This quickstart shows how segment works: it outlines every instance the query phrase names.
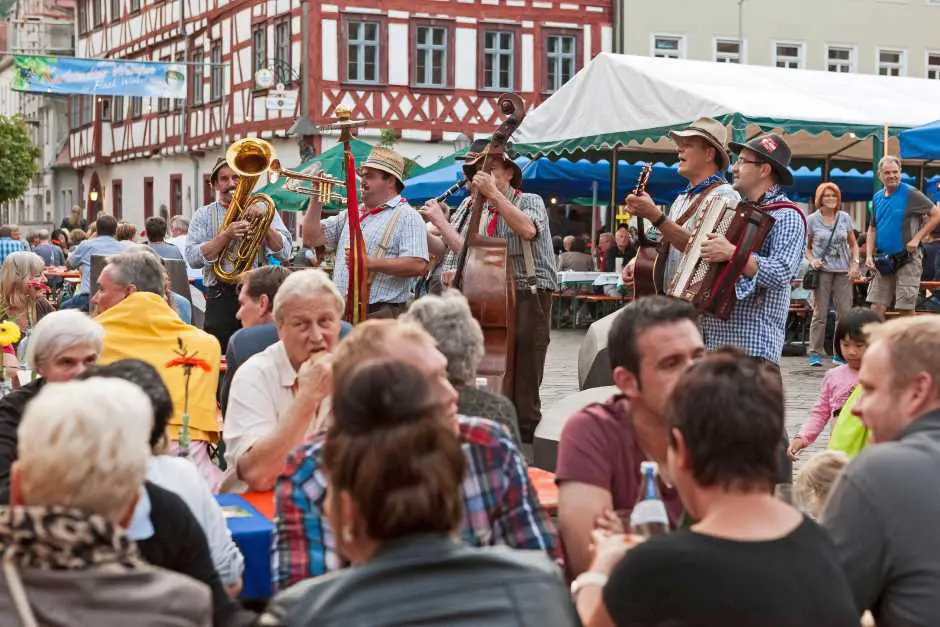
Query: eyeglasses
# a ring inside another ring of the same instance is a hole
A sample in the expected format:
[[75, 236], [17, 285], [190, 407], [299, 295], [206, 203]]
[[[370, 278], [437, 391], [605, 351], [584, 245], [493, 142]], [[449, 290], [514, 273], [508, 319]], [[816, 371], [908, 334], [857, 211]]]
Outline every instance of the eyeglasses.
[[749, 160], [742, 157], [738, 157], [735, 163], [742, 163], [754, 165], [759, 166], [764, 164], [765, 162], [757, 160]]

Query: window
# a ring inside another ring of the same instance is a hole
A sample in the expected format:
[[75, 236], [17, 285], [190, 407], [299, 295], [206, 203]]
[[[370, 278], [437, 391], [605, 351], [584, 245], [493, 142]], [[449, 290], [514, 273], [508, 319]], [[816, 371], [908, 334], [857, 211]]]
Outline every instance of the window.
[[130, 12], [136, 12], [140, 11], [141, 7], [141, 0], [130, 0]]
[[281, 20], [275, 24], [274, 30], [275, 64], [276, 68], [275, 75], [275, 79], [277, 83], [289, 84], [292, 82], [291, 61], [291, 26], [290, 19], [286, 18]]
[[110, 21], [116, 21], [120, 18], [121, 14], [121, 0], [110, 0]]
[[112, 100], [112, 121], [114, 124], [118, 124], [122, 122], [124, 117], [124, 96], [114, 96]]
[[652, 56], [658, 58], [667, 58], [678, 59], [684, 57], [684, 43], [682, 37], [674, 36], [664, 36], [658, 35], [653, 37], [653, 48], [651, 52]]
[[[172, 109], [175, 111], [180, 111], [182, 108], [182, 98], [172, 98], [171, 101]], [[175, 62], [180, 64], [184, 64], [185, 60], [183, 55], [181, 52], [176, 54], [175, 58]], [[185, 124], [185, 120], [181, 123]]]
[[88, 2], [91, 0], [78, 0], [77, 7], [77, 25], [79, 34], [88, 31]]
[[100, 115], [102, 121], [111, 121], [112, 112], [111, 114], [112, 105], [111, 98], [106, 97], [99, 99], [101, 108]]
[[142, 97], [130, 97], [130, 116], [133, 118], [140, 118], [142, 115], [143, 105], [143, 101]]
[[417, 26], [415, 32], [415, 84], [419, 86], [445, 87], [447, 83], [447, 62], [448, 32], [446, 28], [435, 26]]
[[253, 60], [252, 62], [253, 74], [266, 67], [267, 67], [267, 25], [263, 23], [255, 26], [252, 33], [252, 50]]
[[572, 35], [552, 35], [547, 38], [547, 91], [556, 91], [575, 75], [577, 57], [576, 44], [576, 37]]
[[514, 90], [514, 51], [515, 37], [512, 31], [484, 31], [483, 36], [484, 71], [482, 83], [483, 89], [502, 90]]
[[[157, 105], [157, 112], [163, 113], [169, 111], [170, 107], [170, 99], [166, 98], [159, 98]], [[160, 60], [162, 61], [160, 62], [167, 63], [171, 60], [167, 57]]]
[[217, 42], [212, 45], [210, 53], [211, 66], [210, 67], [210, 101], [216, 101], [221, 100], [223, 93], [223, 72], [224, 68], [221, 64], [222, 60], [222, 49], [221, 42]]
[[940, 53], [927, 53], [927, 66], [926, 77], [929, 79], [940, 79]]
[[121, 220], [123, 216], [122, 184], [121, 179], [116, 179], [112, 181], [112, 214], [116, 220]]
[[803, 67], [803, 48], [802, 44], [778, 43], [775, 46], [775, 63], [776, 67], [780, 68], [799, 69]]
[[885, 50], [878, 49], [878, 74], [882, 76], [901, 76], [905, 74], [904, 63], [905, 65], [905, 55], [904, 51]]
[[182, 211], [182, 176], [179, 174], [172, 174], [170, 177], [170, 216], [179, 215]]
[[380, 24], [376, 22], [347, 22], [347, 46], [346, 77], [349, 82], [364, 83], [377, 83], [379, 79], [379, 40]]
[[144, 214], [145, 219], [149, 218], [153, 216], [154, 192], [153, 177], [144, 177], [144, 192], [143, 196]]
[[94, 97], [82, 95], [80, 96], [72, 96], [70, 112], [70, 125], [72, 129], [77, 129], [92, 123], [93, 119]]
[[193, 63], [190, 67], [192, 76], [191, 80], [192, 82], [191, 86], [192, 94], [191, 101], [194, 106], [203, 104], [204, 94], [204, 77], [205, 71], [204, 58], [204, 54], [200, 52], [193, 55]]
[[739, 40], [723, 39], [717, 39], [715, 42], [715, 61], [721, 63], [732, 63], [741, 64], [741, 44]]
[[104, 0], [91, 0], [92, 6], [92, 25], [94, 29], [102, 25], [104, 21], [104, 5], [103, 7]]
[[854, 49], [845, 47], [837, 47], [829, 46], [827, 52], [827, 69], [829, 72], [844, 73], [851, 73], [854, 69]]

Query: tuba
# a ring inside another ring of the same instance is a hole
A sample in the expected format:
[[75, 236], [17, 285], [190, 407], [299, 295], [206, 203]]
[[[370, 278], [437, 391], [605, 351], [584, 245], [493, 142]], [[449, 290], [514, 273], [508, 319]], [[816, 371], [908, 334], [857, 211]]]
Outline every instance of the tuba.
[[[220, 281], [227, 283], [236, 283], [240, 275], [251, 269], [260, 252], [266, 235], [274, 218], [276, 209], [273, 199], [266, 194], [251, 194], [258, 178], [268, 170], [274, 157], [274, 152], [270, 143], [258, 138], [249, 138], [238, 139], [226, 152], [226, 160], [228, 165], [235, 174], [239, 176], [239, 181], [220, 229], [220, 233], [235, 221], [248, 220], [251, 224], [250, 232], [246, 236], [228, 243], [212, 267], [213, 272]], [[260, 216], [246, 217], [247, 208], [259, 203], [265, 205], [265, 213]]]

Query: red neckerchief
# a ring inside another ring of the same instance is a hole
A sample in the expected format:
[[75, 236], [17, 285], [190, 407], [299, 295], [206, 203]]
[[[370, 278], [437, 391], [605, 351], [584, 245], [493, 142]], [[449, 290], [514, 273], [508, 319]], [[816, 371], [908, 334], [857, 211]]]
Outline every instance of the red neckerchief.
[[394, 205], [387, 203], [375, 208], [371, 209], [360, 209], [360, 219], [363, 219], [369, 216], [379, 214], [387, 208], [397, 207], [399, 203], [400, 204], [407, 201], [403, 196], [399, 196], [400, 199], [399, 202]]
[[[492, 237], [496, 237], [497, 231], [497, 222], [500, 214], [493, 209], [493, 204], [487, 201], [485, 207], [488, 210], [492, 213], [492, 215], [487, 224], [486, 229], [487, 236]], [[516, 200], [522, 193], [511, 187], [505, 197], [514, 205]]]

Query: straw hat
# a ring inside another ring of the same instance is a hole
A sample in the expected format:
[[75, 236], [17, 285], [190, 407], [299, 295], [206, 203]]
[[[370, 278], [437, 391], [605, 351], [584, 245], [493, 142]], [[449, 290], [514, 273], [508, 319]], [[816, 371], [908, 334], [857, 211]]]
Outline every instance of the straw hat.
[[396, 178], [400, 188], [404, 188], [404, 181], [405, 159], [391, 149], [383, 146], [377, 146], [373, 148], [365, 162], [361, 164], [360, 169], [369, 168], [381, 171], [389, 174]]
[[700, 117], [687, 128], [679, 131], [672, 131], [668, 134], [674, 141], [678, 137], [700, 137], [716, 149], [719, 162], [719, 168], [722, 172], [729, 167], [730, 159], [727, 149], [727, 128], [719, 122], [709, 117]]

